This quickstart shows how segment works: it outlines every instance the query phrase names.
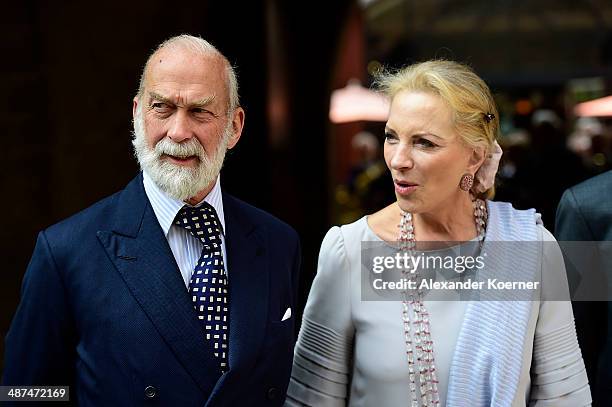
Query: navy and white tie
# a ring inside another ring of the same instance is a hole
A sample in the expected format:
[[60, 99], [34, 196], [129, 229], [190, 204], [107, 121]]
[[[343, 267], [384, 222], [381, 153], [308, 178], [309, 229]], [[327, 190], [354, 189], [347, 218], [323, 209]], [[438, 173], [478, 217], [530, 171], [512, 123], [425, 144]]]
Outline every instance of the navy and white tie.
[[175, 219], [175, 224], [184, 228], [201, 241], [203, 247], [201, 255], [194, 269], [189, 285], [189, 292], [192, 297], [197, 316], [202, 324], [205, 338], [215, 356], [219, 360], [221, 372], [227, 372], [228, 338], [229, 315], [228, 308], [228, 280], [224, 265], [221, 241], [222, 228], [215, 210], [210, 204], [205, 202], [198, 207], [183, 206]]

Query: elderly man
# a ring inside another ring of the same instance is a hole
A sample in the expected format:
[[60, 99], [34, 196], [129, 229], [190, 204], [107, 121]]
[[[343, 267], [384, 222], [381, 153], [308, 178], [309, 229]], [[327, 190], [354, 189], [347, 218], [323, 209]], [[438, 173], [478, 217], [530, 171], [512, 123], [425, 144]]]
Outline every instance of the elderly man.
[[81, 405], [117, 406], [126, 405], [203, 406], [258, 406], [282, 404], [289, 379], [294, 341], [294, 320], [300, 252], [298, 237], [293, 229], [272, 216], [222, 192], [219, 175], [226, 151], [234, 147], [242, 134], [245, 113], [239, 105], [236, 76], [227, 59], [208, 42], [193, 36], [178, 36], [165, 42], [148, 58], [133, 105], [134, 131], [133, 143], [142, 172], [122, 190], [78, 214], [41, 232], [23, 282], [21, 301], [6, 339], [4, 385], [70, 385], [70, 399]]

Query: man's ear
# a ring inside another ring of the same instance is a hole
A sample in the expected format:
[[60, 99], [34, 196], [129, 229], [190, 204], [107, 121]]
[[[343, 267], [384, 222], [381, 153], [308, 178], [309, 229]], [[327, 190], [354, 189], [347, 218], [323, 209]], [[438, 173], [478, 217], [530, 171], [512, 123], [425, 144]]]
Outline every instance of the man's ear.
[[486, 148], [481, 146], [477, 147], [470, 148], [472, 150], [468, 164], [468, 170], [471, 174], [475, 174], [484, 162], [486, 157]]
[[135, 118], [138, 107], [138, 105], [139, 101], [138, 96], [135, 96], [133, 100], [133, 110], [132, 115], [133, 113], [133, 119]]
[[241, 136], [244, 125], [245, 117], [245, 112], [241, 107], [237, 107], [234, 111], [232, 119], [232, 134], [228, 143], [228, 149], [232, 149], [238, 142]]

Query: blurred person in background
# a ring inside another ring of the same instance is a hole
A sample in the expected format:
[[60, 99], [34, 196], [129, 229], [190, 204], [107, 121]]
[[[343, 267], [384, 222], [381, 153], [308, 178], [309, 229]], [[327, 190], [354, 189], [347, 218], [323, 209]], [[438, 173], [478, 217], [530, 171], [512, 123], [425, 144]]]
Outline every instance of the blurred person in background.
[[379, 207], [392, 201], [393, 197], [388, 188], [389, 179], [385, 164], [380, 152], [379, 141], [371, 132], [363, 131], [354, 135], [351, 141], [351, 147], [357, 157], [357, 161], [350, 169], [347, 183], [338, 186], [335, 191], [338, 216], [339, 223], [347, 223], [355, 220]]
[[541, 214], [544, 225], [553, 231], [556, 207], [564, 190], [568, 187], [588, 178], [589, 172], [578, 156], [567, 148], [562, 121], [554, 111], [545, 109], [534, 111], [532, 117], [528, 144], [513, 148], [508, 158], [517, 162], [515, 166], [516, 170], [511, 177], [502, 179], [497, 197], [502, 200], [510, 200], [519, 208], [536, 207]]
[[[298, 340], [286, 406], [478, 406], [585, 406], [591, 403], [590, 390], [573, 323], [570, 301], [554, 301], [551, 292], [568, 292], [562, 256], [553, 236], [544, 227], [536, 210], [517, 210], [507, 203], [491, 201], [495, 176], [500, 158], [498, 112], [488, 87], [470, 68], [452, 61], [428, 61], [380, 77], [379, 84], [392, 101], [385, 131], [384, 157], [393, 179], [396, 202], [351, 224], [331, 228], [323, 240], [319, 257], [318, 270], [309, 295]], [[363, 273], [373, 272], [362, 268], [362, 242], [377, 242], [388, 247], [394, 243], [413, 257], [418, 243], [431, 242], [481, 243], [485, 241], [532, 242], [528, 247], [537, 253], [533, 263], [526, 262], [522, 253], [504, 253], [498, 274], [512, 276], [518, 270], [528, 269], [534, 275], [541, 273], [543, 290], [534, 301], [429, 301], [426, 294], [412, 293], [397, 301], [364, 301], [361, 296]]]
[[609, 135], [600, 121], [594, 117], [580, 117], [575, 121], [574, 130], [570, 135], [567, 144], [569, 149], [577, 154], [582, 158], [583, 162], [590, 170], [593, 176], [612, 167], [610, 134]]

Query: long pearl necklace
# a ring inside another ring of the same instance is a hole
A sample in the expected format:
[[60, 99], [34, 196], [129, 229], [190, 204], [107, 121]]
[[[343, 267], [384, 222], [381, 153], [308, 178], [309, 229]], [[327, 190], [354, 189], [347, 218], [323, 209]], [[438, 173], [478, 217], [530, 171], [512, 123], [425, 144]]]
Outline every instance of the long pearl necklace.
[[[411, 407], [434, 407], [439, 406], [438, 378], [435, 365], [434, 346], [431, 336], [429, 314], [424, 304], [422, 290], [417, 290], [416, 294], [407, 295], [404, 291], [405, 298], [402, 302], [402, 316], [409, 372], [411, 400]], [[415, 256], [416, 243], [411, 213], [403, 211], [399, 226], [398, 242], [400, 250], [407, 250], [411, 256]], [[483, 242], [488, 214], [485, 202], [480, 199], [473, 200], [474, 218], [478, 240]], [[404, 277], [411, 281], [419, 280], [418, 270], [410, 271], [404, 270]], [[421, 397], [420, 404], [417, 395], [417, 378]], [[411, 322], [411, 308], [414, 316]], [[414, 333], [410, 334], [413, 327]]]

